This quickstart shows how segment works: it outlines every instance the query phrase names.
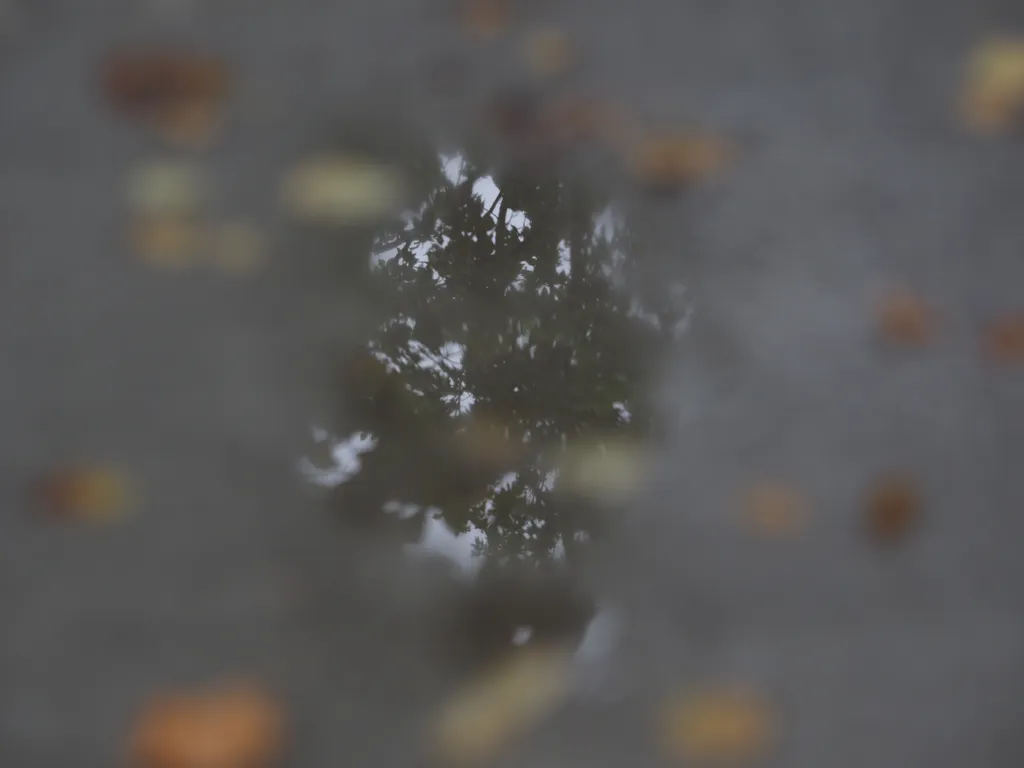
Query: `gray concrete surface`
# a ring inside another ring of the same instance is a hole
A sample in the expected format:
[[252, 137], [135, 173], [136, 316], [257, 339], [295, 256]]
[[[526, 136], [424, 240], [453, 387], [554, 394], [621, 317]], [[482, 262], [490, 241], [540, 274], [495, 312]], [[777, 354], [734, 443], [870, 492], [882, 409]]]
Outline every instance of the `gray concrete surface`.
[[[799, 766], [1017, 766], [1024, 760], [1024, 566], [1021, 559], [1024, 373], [981, 365], [975, 339], [990, 312], [1021, 306], [1024, 281], [1024, 144], [967, 138], [950, 119], [952, 92], [964, 53], [978, 35], [1021, 21], [1014, 3], [901, 0], [749, 2], [553, 0], [522, 14], [562, 24], [591, 56], [582, 83], [655, 121], [693, 120], [744, 142], [736, 169], [682, 203], [649, 211], [656, 274], [681, 273], [694, 301], [693, 333], [663, 391], [678, 424], [671, 454], [592, 576], [625, 616], [625, 640], [611, 662], [623, 687], [617, 701], [569, 706], [505, 759], [507, 766], [658, 764], [650, 711], [660, 694], [694, 682], [747, 681], [770, 693], [783, 724], [782, 750], [768, 764]], [[42, 1], [9, 4], [0, 82], [0, 763], [11, 768], [111, 765], [137, 705], [155, 689], [235, 673], [259, 676], [281, 693], [293, 722], [292, 766], [403, 765], [417, 760], [422, 724], [448, 683], [423, 653], [415, 601], [428, 599], [397, 556], [345, 538], [302, 489], [292, 469], [309, 424], [331, 407], [323, 351], [359, 331], [359, 304], [340, 302], [311, 272], [315, 249], [283, 221], [275, 196], [280, 175], [302, 153], [329, 138], [333, 119], [379, 108], [433, 131], [470, 115], [471, 98], [450, 114], [415, 88], [421, 57], [457, 37], [418, 1], [196, 0], [194, 14], [158, 22], [142, 0]], [[152, 140], [109, 114], [95, 96], [95, 61], [112, 43], [182, 41], [223, 55], [240, 86], [228, 137], [205, 160], [221, 182], [223, 210], [264, 220], [275, 231], [276, 267], [253, 282], [230, 282], [199, 272], [166, 277], [133, 262], [125, 247], [122, 180], [131, 163], [163, 152]], [[138, 514], [115, 527], [42, 527], [25, 514], [21, 485], [34, 471], [77, 456], [106, 457], [131, 471], [145, 500]], [[739, 534], [721, 511], [723, 499], [748, 477], [789, 476], [817, 501], [807, 536], [770, 545]], [[913, 470], [928, 495], [927, 526], [900, 552], [874, 553], [857, 536], [858, 506], [867, 481], [890, 465]], [[929, 351], [890, 360], [872, 343], [871, 308], [878, 291], [896, 278], [935, 298], [950, 320], [946, 331]], [[509, 66], [506, 52], [476, 54], [475, 87], [483, 93]]]

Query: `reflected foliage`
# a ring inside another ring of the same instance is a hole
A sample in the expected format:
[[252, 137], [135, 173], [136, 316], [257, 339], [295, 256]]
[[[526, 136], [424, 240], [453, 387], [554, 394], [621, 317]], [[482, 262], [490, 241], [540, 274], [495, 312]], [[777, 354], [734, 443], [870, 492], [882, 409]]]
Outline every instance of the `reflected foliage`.
[[[566, 447], [615, 437], [642, 440], [649, 436], [654, 416], [648, 397], [651, 361], [660, 358], [680, 327], [682, 312], [668, 300], [655, 311], [639, 303], [632, 289], [635, 239], [628, 221], [607, 195], [553, 174], [525, 176], [493, 170], [469, 151], [453, 156], [432, 155], [417, 162], [416, 189], [429, 190], [416, 207], [376, 233], [369, 273], [382, 320], [374, 337], [348, 357], [345, 376], [347, 428], [374, 435], [377, 447], [361, 456], [361, 470], [336, 488], [338, 510], [349, 520], [377, 526], [383, 518], [408, 541], [418, 539], [428, 515], [440, 515], [453, 533], [482, 532], [476, 547], [487, 569], [507, 562], [572, 560], [582, 543], [601, 535], [600, 517], [592, 505], [560, 486], [558, 467]], [[418, 505], [403, 515], [381, 512], [390, 501]]]

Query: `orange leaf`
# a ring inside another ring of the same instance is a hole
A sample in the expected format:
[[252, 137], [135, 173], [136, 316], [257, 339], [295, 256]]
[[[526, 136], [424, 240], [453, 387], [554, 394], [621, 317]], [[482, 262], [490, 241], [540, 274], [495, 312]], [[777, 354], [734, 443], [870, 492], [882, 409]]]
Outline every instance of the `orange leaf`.
[[702, 180], [722, 170], [730, 159], [731, 152], [722, 141], [710, 137], [692, 136], [654, 136], [641, 141], [633, 148], [631, 159], [632, 171], [640, 183], [655, 190], [674, 190], [688, 183]]
[[770, 712], [758, 698], [749, 693], [735, 690], [722, 690], [701, 693], [668, 703], [662, 711], [662, 741], [667, 752], [673, 757], [689, 760], [744, 761], [759, 757], [768, 751], [774, 741], [774, 724]]
[[765, 482], [756, 486], [747, 494], [746, 505], [748, 520], [760, 533], [776, 536], [792, 534], [805, 525], [808, 514], [808, 506], [805, 498], [798, 490], [782, 484]]
[[880, 303], [877, 311], [879, 328], [882, 335], [888, 341], [906, 345], [920, 345], [929, 341], [933, 334], [936, 323], [936, 313], [928, 304], [918, 297], [908, 292], [898, 291], [891, 294]]
[[143, 710], [130, 737], [129, 750], [134, 765], [144, 768], [259, 768], [271, 764], [280, 754], [283, 742], [283, 717], [275, 701], [255, 686], [225, 686], [204, 692], [166, 695], [157, 697]]
[[58, 518], [99, 520], [113, 517], [121, 513], [127, 504], [129, 495], [126, 478], [118, 470], [107, 467], [79, 467], [55, 471], [43, 477], [38, 484], [38, 492], [40, 500], [48, 514]]

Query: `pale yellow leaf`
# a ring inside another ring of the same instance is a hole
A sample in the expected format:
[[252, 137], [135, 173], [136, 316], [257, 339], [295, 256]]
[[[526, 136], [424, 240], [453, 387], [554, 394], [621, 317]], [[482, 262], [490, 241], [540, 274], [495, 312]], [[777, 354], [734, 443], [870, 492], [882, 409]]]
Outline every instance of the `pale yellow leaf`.
[[647, 476], [650, 460], [648, 453], [642, 446], [626, 440], [613, 439], [570, 445], [562, 465], [558, 487], [600, 500], [621, 501], [627, 498], [639, 488]]
[[176, 216], [194, 213], [207, 202], [209, 191], [209, 183], [203, 170], [191, 164], [167, 161], [146, 164], [132, 170], [128, 180], [127, 193], [129, 205], [136, 213], [153, 216]]
[[529, 69], [536, 75], [543, 77], [555, 77], [563, 74], [570, 69], [576, 58], [573, 48], [566, 34], [560, 30], [551, 28], [536, 30], [526, 38], [523, 47], [523, 56]]
[[562, 648], [523, 648], [517, 650], [502, 664], [472, 683], [444, 707], [438, 720], [435, 735], [438, 755], [444, 760], [456, 763], [474, 762], [493, 757], [561, 702], [569, 691], [569, 653]]
[[253, 225], [243, 222], [233, 222], [220, 225], [213, 230], [211, 241], [211, 257], [215, 266], [222, 271], [232, 276], [241, 277], [256, 273], [264, 266], [267, 247], [265, 236]]
[[284, 180], [281, 193], [284, 206], [295, 215], [314, 220], [342, 224], [350, 224], [372, 221], [393, 211], [401, 200], [404, 190], [404, 181], [400, 173], [394, 168], [359, 158], [339, 157], [322, 157], [306, 162], [290, 172]]

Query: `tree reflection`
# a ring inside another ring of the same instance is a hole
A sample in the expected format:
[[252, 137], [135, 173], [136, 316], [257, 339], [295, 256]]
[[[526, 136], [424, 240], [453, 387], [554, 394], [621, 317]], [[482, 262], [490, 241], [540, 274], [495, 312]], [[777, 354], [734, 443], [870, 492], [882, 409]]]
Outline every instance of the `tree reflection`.
[[654, 413], [648, 396], [650, 363], [673, 341], [684, 316], [670, 301], [653, 311], [639, 303], [632, 289], [634, 234], [627, 219], [605, 194], [551, 174], [526, 176], [492, 171], [478, 158], [467, 152], [419, 164], [428, 192], [420, 205], [375, 235], [370, 277], [385, 318], [374, 335], [348, 361], [345, 392], [352, 426], [374, 447], [360, 455], [361, 469], [336, 488], [338, 510], [349, 520], [373, 525], [385, 520], [408, 541], [418, 539], [429, 516], [439, 516], [454, 533], [482, 532], [474, 546], [486, 569], [511, 562], [549, 563], [572, 558], [582, 543], [601, 534], [600, 518], [578, 493], [568, 491], [559, 470], [567, 446], [616, 438], [643, 441], [650, 433]]

